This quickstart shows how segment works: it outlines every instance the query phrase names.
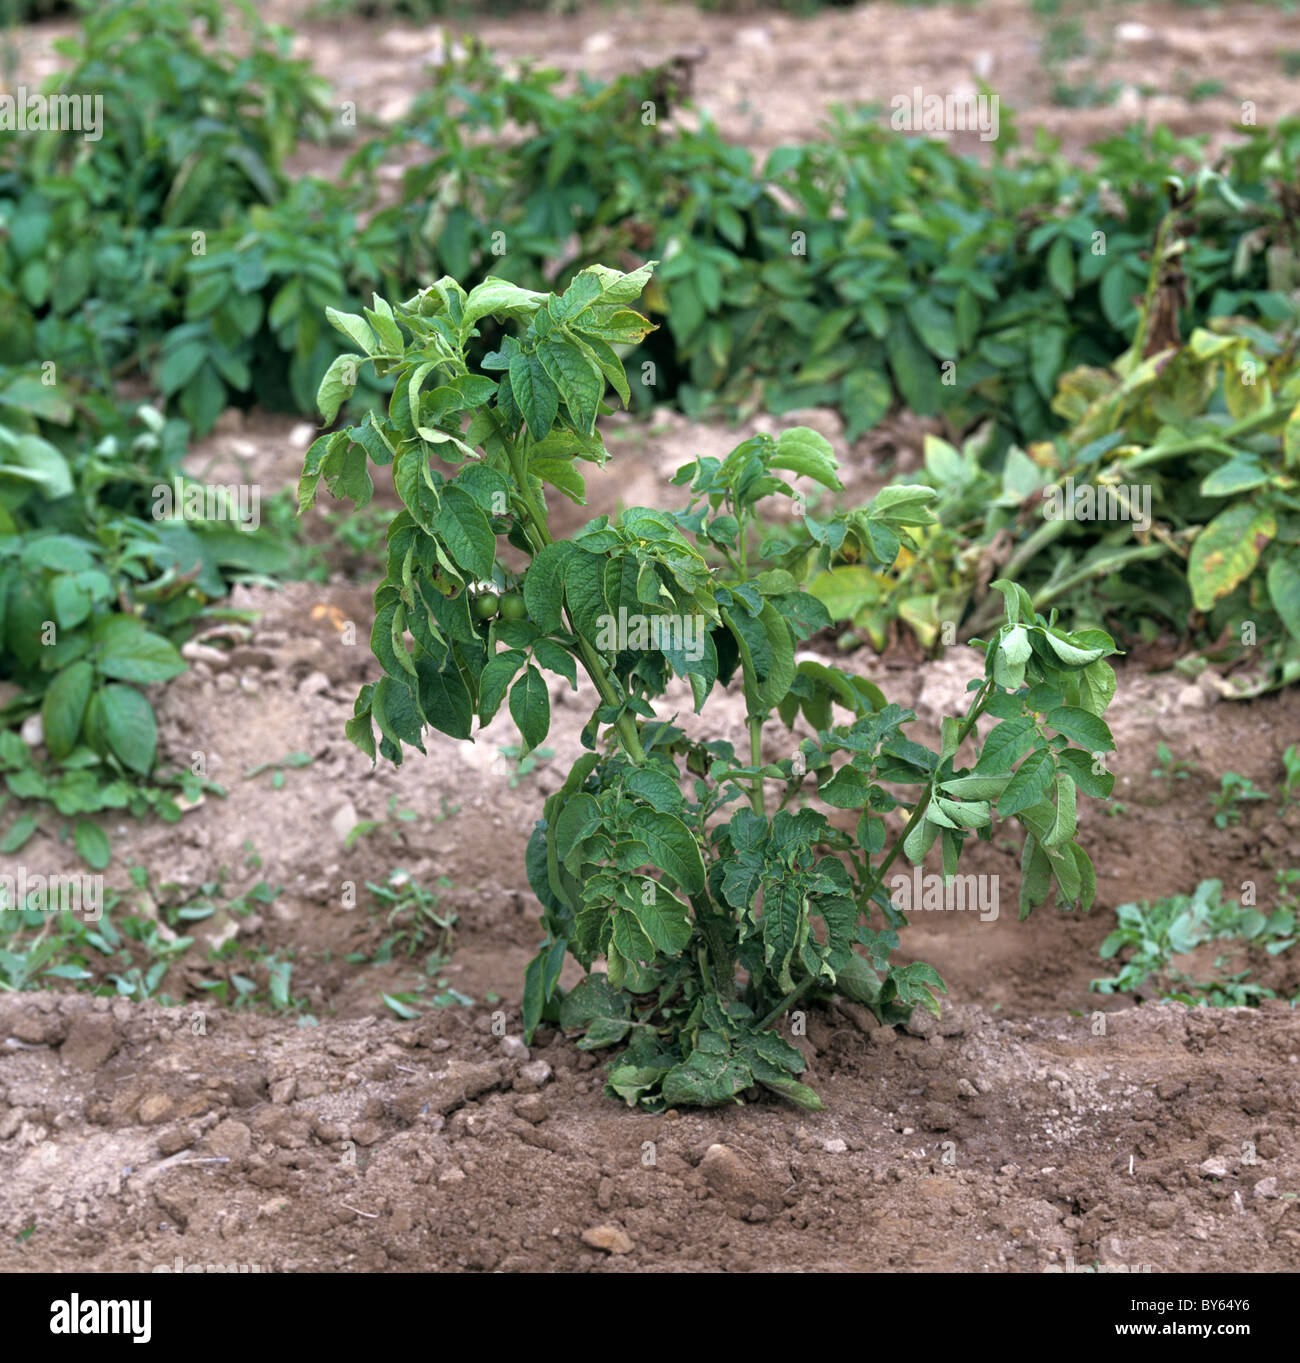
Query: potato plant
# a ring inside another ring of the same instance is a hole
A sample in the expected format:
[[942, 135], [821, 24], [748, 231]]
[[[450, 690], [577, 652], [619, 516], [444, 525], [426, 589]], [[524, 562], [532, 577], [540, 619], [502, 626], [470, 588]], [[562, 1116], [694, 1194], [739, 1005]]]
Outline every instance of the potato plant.
[[[748, 439], [724, 459], [700, 458], [678, 473], [690, 503], [678, 511], [641, 507], [593, 520], [567, 540], [553, 537], [546, 498], [555, 492], [583, 502], [582, 464], [607, 458], [596, 424], [608, 383], [626, 403], [629, 392], [617, 347], [637, 344], [650, 326], [632, 307], [650, 276], [649, 265], [630, 273], [587, 267], [557, 297], [490, 278], [468, 293], [446, 277], [396, 307], [377, 297], [363, 316], [330, 312], [330, 319], [365, 355], [338, 359], [320, 384], [321, 412], [332, 422], [366, 362], [396, 381], [387, 413], [323, 435], [307, 451], [299, 505], [310, 507], [320, 484], [362, 506], [373, 492], [369, 465], [389, 466], [403, 506], [389, 529], [386, 575], [376, 590], [372, 647], [384, 675], [361, 689], [347, 733], [364, 752], [400, 763], [407, 745], [421, 751], [427, 725], [462, 740], [507, 706], [526, 754], [545, 740], [551, 721], [546, 671], [575, 685], [581, 668], [597, 693], [578, 758], [527, 843], [527, 876], [542, 905], [543, 942], [525, 977], [523, 1013], [528, 1036], [544, 1021], [580, 1036], [580, 1048], [611, 1051], [608, 1092], [649, 1109], [734, 1102], [761, 1086], [810, 1108], [821, 1104], [800, 1077], [804, 1057], [776, 1028], [792, 1005], [838, 994], [869, 1007], [884, 1024], [904, 1020], [917, 1004], [938, 1013], [942, 981], [929, 965], [890, 963], [905, 916], [890, 900], [885, 877], [901, 855], [918, 867], [935, 847], [945, 878], [954, 876], [963, 847], [1012, 816], [1025, 827], [1021, 916], [1053, 895], [1086, 909], [1096, 892], [1092, 863], [1076, 840], [1076, 793], [1107, 798], [1112, 784], [1103, 756], [1114, 747], [1103, 716], [1114, 690], [1111, 638], [1097, 629], [1070, 634], [1034, 611], [1024, 590], [1004, 580], [1005, 620], [987, 642], [984, 675], [971, 679], [965, 713], [944, 718], [938, 751], [908, 734], [913, 717], [862, 677], [795, 656], [799, 645], [830, 623], [825, 609], [755, 545], [761, 503], [795, 495], [794, 477], [839, 490], [829, 444], [806, 428]], [[861, 515], [866, 552], [886, 567], [930, 516], [931, 488], [886, 488]], [[744, 695], [748, 741], [740, 746], [675, 722], [677, 703], [705, 712], [716, 687]], [[806, 734], [772, 762], [762, 748], [769, 724], [793, 729], [802, 717]], [[466, 353], [488, 318], [504, 339], [475, 368]], [[558, 984], [567, 953], [586, 975], [567, 993]]]
[[918, 534], [923, 553], [904, 556], [886, 573], [862, 559], [859, 511], [836, 517], [837, 548], [827, 564], [811, 557], [827, 541], [797, 522], [771, 552], [798, 574], [810, 561], [817, 570], [807, 585], [831, 613], [883, 649], [892, 623], [900, 620], [928, 650], [938, 646], [944, 621], [953, 621], [958, 639], [981, 634], [1000, 616], [1001, 598], [985, 589], [991, 560], [1025, 586], [1039, 611], [1054, 605], [1080, 620], [1105, 619], [1119, 636], [1154, 638], [1159, 629], [1178, 631], [1201, 646], [1207, 658], [1233, 670], [1231, 694], [1244, 698], [1300, 679], [1300, 532], [1296, 478], [1300, 465], [1300, 329], [1284, 329], [1278, 337], [1240, 319], [1216, 319], [1211, 328], [1195, 328], [1184, 345], [1166, 347], [1143, 361], [1132, 349], [1109, 369], [1083, 368], [1063, 375], [1053, 407], [1071, 426], [1054, 441], [1012, 447], [997, 461], [987, 423], [957, 447], [927, 434], [922, 469], [899, 477], [943, 489], [933, 509], [938, 524]]

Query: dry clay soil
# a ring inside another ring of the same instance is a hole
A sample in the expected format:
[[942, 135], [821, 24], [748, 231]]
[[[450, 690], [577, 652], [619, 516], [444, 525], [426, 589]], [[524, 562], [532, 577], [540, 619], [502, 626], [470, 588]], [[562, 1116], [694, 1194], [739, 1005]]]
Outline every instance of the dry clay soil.
[[[1115, 708], [1119, 817], [1084, 811], [1081, 836], [1099, 866], [1099, 901], [1088, 917], [1041, 910], [1026, 923], [940, 913], [907, 928], [903, 957], [934, 962], [951, 991], [941, 1020], [879, 1030], [860, 1010], [812, 1008], [799, 1043], [827, 1108], [811, 1115], [772, 1100], [723, 1110], [641, 1115], [602, 1095], [601, 1061], [545, 1031], [527, 1051], [519, 1037], [519, 982], [537, 940], [536, 909], [522, 872], [523, 846], [541, 802], [576, 755], [592, 692], [554, 689], [553, 758], [513, 785], [497, 747], [513, 737], [500, 720], [473, 744], [431, 737], [428, 758], [374, 771], [342, 736], [357, 684], [368, 677], [369, 593], [337, 575], [326, 587], [240, 590], [234, 604], [259, 613], [252, 638], [213, 654], [156, 696], [164, 760], [187, 765], [201, 751], [228, 796], [209, 796], [176, 826], [105, 823], [116, 853], [109, 875], [135, 913], [156, 915], [226, 869], [229, 895], [265, 878], [284, 891], [254, 917], [214, 916], [160, 986], [180, 1007], [47, 993], [0, 998], [0, 1269], [148, 1269], [166, 1263], [298, 1269], [867, 1269], [1039, 1271], [1067, 1266], [1238, 1271], [1300, 1268], [1300, 1017], [1282, 1004], [1220, 1011], [1108, 998], [1087, 989], [1118, 903], [1182, 891], [1213, 875], [1235, 894], [1249, 880], [1269, 906], [1274, 870], [1300, 864], [1300, 822], [1259, 804], [1236, 829], [1214, 829], [1206, 796], [1224, 769], [1276, 788], [1282, 750], [1300, 734], [1296, 692], [1244, 705], [1219, 702], [1213, 686], [1123, 666]], [[829, 98], [879, 98], [922, 77], [953, 81], [986, 51], [1025, 109], [1038, 100], [1033, 23], [1022, 6], [997, 3], [973, 9], [831, 11], [810, 20], [642, 9], [478, 24], [505, 51], [605, 71], [703, 43], [696, 90], [730, 130], [758, 147], [811, 132]], [[363, 907], [345, 908], [345, 885], [383, 880], [396, 865], [426, 885], [446, 876], [459, 927], [443, 980], [476, 1002], [395, 1022], [377, 995], [412, 988], [420, 961], [349, 965], [346, 954], [375, 951], [384, 930]], [[1278, 91], [1263, 77], [1278, 37], [1266, 10], [1239, 6], [1207, 16], [1134, 5], [1122, 13], [1148, 31], [1112, 48], [1121, 77], [1155, 71], [1164, 90], [1206, 72], [1253, 79], [1263, 108]], [[344, 95], [409, 95], [434, 31], [308, 24], [301, 39]], [[722, 453], [742, 435], [664, 417], [653, 427], [611, 429], [614, 464], [593, 484], [591, 513], [662, 496], [665, 473], [699, 452]], [[206, 949], [233, 932], [241, 945], [294, 952], [293, 996], [320, 1024], [215, 1008], [201, 987], [230, 973]], [[268, 488], [291, 481], [304, 443], [292, 424], [257, 414], [228, 420], [192, 461], [208, 477], [230, 458]], [[932, 736], [979, 663], [959, 648], [928, 669], [854, 657]], [[916, 458], [917, 424], [902, 421], [856, 446], [848, 482], [870, 485], [873, 458]], [[1013, 840], [975, 846], [969, 869], [1002, 876], [1002, 903], [1015, 904], [1019, 856]], [[1034, 118], [1080, 144], [1132, 112], [1039, 110]], [[1300, 985], [1296, 964], [1248, 954], [1235, 964], [1289, 998]], [[1172, 791], [1149, 775], [1159, 740], [1198, 768]], [[74, 870], [53, 821], [26, 849], [29, 863]], [[277, 789], [247, 769], [294, 750], [313, 756]], [[710, 702], [712, 731], [737, 736], [744, 710], [732, 695]], [[1229, 112], [1209, 101], [1181, 112], [1204, 131]], [[125, 864], [148, 867], [154, 893], [140, 895], [125, 879]], [[791, 738], [770, 734], [771, 757], [788, 752]], [[804, 414], [836, 439], [834, 416]], [[360, 819], [383, 827], [347, 844]], [[385, 819], [391, 801], [415, 820]]]

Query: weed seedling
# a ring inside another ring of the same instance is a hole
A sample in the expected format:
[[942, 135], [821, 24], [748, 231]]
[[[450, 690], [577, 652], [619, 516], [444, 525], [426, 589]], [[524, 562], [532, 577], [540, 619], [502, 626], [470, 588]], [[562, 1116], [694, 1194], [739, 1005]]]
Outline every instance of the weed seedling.
[[285, 783], [287, 770], [305, 767], [311, 764], [314, 760], [309, 754], [302, 752], [291, 752], [283, 758], [257, 764], [249, 768], [244, 774], [244, 779], [251, 779], [268, 771], [272, 771], [271, 784], [272, 789], [281, 789]]
[[411, 824], [419, 820], [417, 812], [408, 808], [398, 808], [396, 796], [389, 796], [384, 819], [364, 820], [353, 826], [346, 836], [344, 842], [345, 849], [350, 850], [359, 839], [369, 837], [379, 829], [387, 829], [392, 845], [405, 844], [405, 834], [401, 826]]
[[437, 970], [448, 961], [451, 936], [458, 917], [454, 911], [439, 909], [443, 892], [452, 886], [447, 877], [438, 877], [433, 891], [422, 887], [404, 871], [398, 869], [390, 873], [384, 885], [366, 881], [376, 907], [384, 916], [385, 939], [371, 959], [375, 964], [389, 960], [396, 954], [411, 956], [422, 950], [428, 952]]
[[533, 772], [540, 761], [548, 760], [554, 757], [554, 750], [547, 747], [538, 748], [534, 752], [521, 756], [521, 747], [517, 744], [498, 745], [498, 751], [508, 772], [508, 783], [511, 789], [517, 788], [523, 779]]
[[1250, 801], [1267, 800], [1268, 794], [1258, 788], [1247, 778], [1230, 771], [1222, 774], [1219, 792], [1211, 794], [1210, 798], [1214, 812], [1214, 825], [1221, 830], [1238, 825], [1243, 814], [1237, 805]]
[[1222, 897], [1222, 883], [1214, 879], [1202, 881], [1191, 896], [1174, 895], [1153, 902], [1122, 904], [1117, 910], [1118, 927], [1104, 940], [1098, 954], [1107, 961], [1127, 947], [1129, 956], [1116, 976], [1091, 981], [1091, 989], [1104, 993], [1133, 993], [1153, 977], [1158, 996], [1192, 1004], [1219, 1006], [1246, 1006], [1274, 996], [1273, 991], [1248, 981], [1249, 970], [1226, 974], [1227, 955], [1215, 958], [1216, 978], [1199, 981], [1173, 967], [1170, 960], [1211, 942], [1253, 945], [1274, 956], [1292, 947], [1298, 939], [1296, 906], [1288, 891], [1300, 881], [1300, 870], [1278, 872], [1278, 906], [1271, 914]]
[[1157, 765], [1152, 768], [1150, 773], [1153, 779], [1164, 783], [1167, 788], [1171, 788], [1174, 781], [1187, 780], [1197, 768], [1194, 763], [1186, 762], [1180, 759], [1174, 759], [1170, 750], [1164, 742], [1158, 742], [1156, 751]]

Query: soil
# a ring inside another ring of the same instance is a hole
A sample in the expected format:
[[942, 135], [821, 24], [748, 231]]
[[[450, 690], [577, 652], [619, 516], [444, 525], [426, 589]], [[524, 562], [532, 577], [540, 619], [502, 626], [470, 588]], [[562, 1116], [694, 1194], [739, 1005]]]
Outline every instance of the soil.
[[302, 1030], [289, 1023], [215, 1012], [200, 1026], [191, 1011], [44, 995], [0, 1002], [0, 1035], [11, 1039], [3, 1067], [6, 1174], [0, 1189], [0, 1268], [147, 1270], [176, 1263], [289, 1270], [790, 1270], [1058, 1270], [1078, 1265], [1250, 1271], [1300, 1267], [1296, 1111], [1300, 1023], [1289, 1010], [1229, 1011], [1150, 1007], [1108, 1015], [1103, 1036], [1088, 1019], [1013, 1021], [972, 1006], [955, 1008], [925, 1036], [861, 1030], [837, 1013], [814, 1013], [808, 1022], [816, 1076], [829, 1110], [812, 1117], [777, 1104], [645, 1117], [603, 1098], [594, 1061], [553, 1036], [527, 1054], [516, 1037], [495, 1038], [487, 1009], [404, 1025], [361, 1019]]
[[[223, 905], [264, 881], [279, 892], [184, 926], [196, 939], [157, 986], [178, 1007], [51, 993], [0, 996], [0, 1269], [147, 1269], [176, 1260], [291, 1270], [801, 1269], [1039, 1270], [1088, 1265], [1242, 1271], [1300, 1269], [1300, 1016], [1280, 1001], [1254, 1009], [1193, 1009], [1090, 992], [1118, 904], [1191, 890], [1209, 876], [1272, 907], [1275, 871], [1300, 865], [1300, 815], [1260, 801], [1233, 828], [1214, 827], [1209, 796], [1228, 769], [1276, 792], [1283, 750], [1300, 736], [1300, 691], [1246, 703], [1221, 701], [1212, 680], [1122, 663], [1114, 712], [1118, 815], [1086, 807], [1079, 834], [1098, 866], [1098, 900], [1090, 914], [924, 915], [904, 932], [903, 956], [934, 963], [950, 990], [943, 1017], [880, 1030], [859, 1009], [812, 1008], [799, 1038], [826, 1110], [810, 1115], [773, 1100], [725, 1110], [644, 1115], [603, 1096], [600, 1062], [553, 1032], [520, 1040], [520, 981], [539, 936], [522, 854], [533, 820], [576, 756], [592, 693], [555, 684], [550, 755], [525, 774], [500, 751], [514, 736], [502, 717], [471, 743], [430, 735], [427, 757], [373, 769], [342, 735], [358, 683], [372, 677], [370, 592], [323, 522], [312, 523], [333, 570], [327, 583], [240, 587], [229, 604], [253, 619], [247, 638], [210, 638], [189, 672], [155, 694], [164, 763], [205, 768], [220, 786], [173, 825], [104, 818], [122, 910], [159, 920], [218, 881]], [[725, 129], [759, 149], [811, 133], [830, 102], [949, 82], [984, 66], [1007, 102], [1078, 147], [1127, 119], [1132, 109], [1053, 109], [1034, 45], [1042, 31], [1023, 5], [997, 0], [974, 8], [828, 10], [809, 19], [648, 7], [474, 22], [501, 51], [604, 74], [702, 43], [695, 93]], [[1248, 5], [1209, 12], [1133, 5], [1106, 76], [1172, 90], [1207, 73], [1258, 100], [1262, 120], [1281, 110], [1275, 15]], [[610, 467], [590, 480], [590, 506], [563, 510], [561, 530], [623, 505], [664, 500], [668, 475], [685, 459], [725, 451], [768, 418], [729, 430], [658, 411], [649, 423], [609, 422]], [[396, 117], [437, 37], [433, 29], [310, 20], [298, 38], [340, 93]], [[214, 482], [232, 462], [267, 494], [294, 481], [311, 426], [258, 412], [228, 413], [189, 464]], [[933, 739], [979, 663], [956, 647], [923, 670], [903, 656], [851, 656]], [[824, 431], [845, 461], [850, 498], [866, 497], [888, 471], [914, 463], [926, 425], [902, 414], [847, 449], [834, 413], [787, 415]], [[400, 871], [437, 893], [451, 939], [370, 964], [391, 931], [365, 887]], [[291, 1007], [276, 1015], [216, 1006], [210, 989], [243, 972], [265, 987], [265, 952], [292, 959]], [[1136, 96], [1182, 131], [1221, 128], [1230, 100]], [[962, 869], [999, 875], [1004, 905], [1016, 902], [1020, 849], [1000, 840], [974, 845]], [[1239, 967], [1286, 998], [1300, 990], [1300, 957], [1249, 952]], [[52, 819], [24, 856], [47, 871], [80, 869]], [[732, 693], [709, 703], [710, 732], [737, 737], [744, 704]], [[1153, 777], [1158, 742], [1195, 768], [1185, 781]], [[296, 751], [312, 759], [274, 779], [249, 769]], [[420, 1017], [399, 1021], [380, 994], [420, 997]], [[57, 25], [29, 34], [27, 54], [38, 61]], [[771, 730], [773, 759], [799, 739]], [[128, 879], [127, 866], [146, 868], [147, 890]], [[691, 724], [686, 693], [667, 698]]]

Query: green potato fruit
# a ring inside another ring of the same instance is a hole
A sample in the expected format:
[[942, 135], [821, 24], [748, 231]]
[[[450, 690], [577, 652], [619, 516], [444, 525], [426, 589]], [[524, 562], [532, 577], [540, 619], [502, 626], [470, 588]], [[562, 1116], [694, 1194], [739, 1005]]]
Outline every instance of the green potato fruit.
[[521, 621], [527, 618], [527, 608], [523, 597], [518, 593], [511, 592], [503, 596], [500, 601], [500, 614], [502, 619], [508, 621]]

